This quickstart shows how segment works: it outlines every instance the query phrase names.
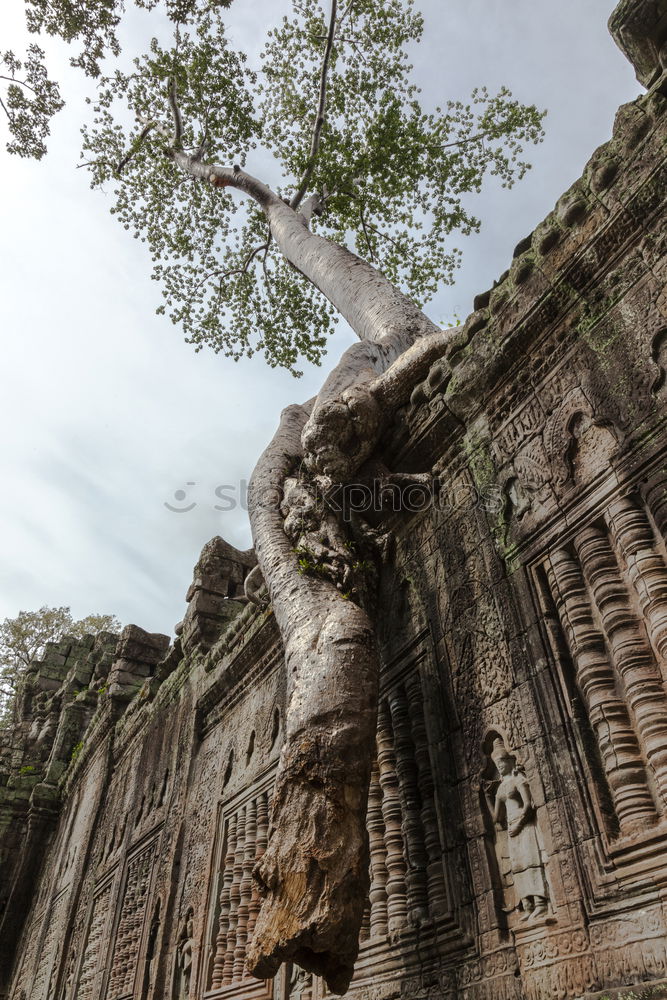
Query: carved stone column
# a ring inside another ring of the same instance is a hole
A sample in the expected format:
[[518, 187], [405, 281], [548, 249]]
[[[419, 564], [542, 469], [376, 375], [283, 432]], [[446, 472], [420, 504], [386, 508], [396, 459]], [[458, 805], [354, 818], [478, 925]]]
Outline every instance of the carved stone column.
[[428, 897], [426, 876], [427, 858], [422, 827], [420, 793], [418, 785], [418, 774], [412, 740], [406, 695], [402, 687], [398, 687], [388, 698], [394, 734], [394, 743], [402, 813], [402, 829], [407, 865], [407, 888], [409, 907], [408, 919], [411, 923], [420, 924], [428, 918]]
[[423, 704], [424, 695], [418, 674], [414, 674], [406, 683], [406, 689], [418, 777], [418, 783], [421, 801], [421, 814], [427, 858], [427, 876], [429, 909], [432, 916], [447, 911], [447, 900], [442, 863], [442, 848], [436, 808], [434, 786]]
[[626, 566], [629, 578], [636, 592], [649, 635], [660, 666], [663, 682], [667, 681], [667, 568], [663, 557], [657, 548], [653, 529], [643, 508], [635, 497], [625, 496], [613, 502], [605, 515], [611, 531], [614, 543]]
[[628, 594], [619, 572], [617, 562], [606, 534], [597, 526], [590, 526], [575, 537], [575, 544], [589, 589], [594, 599], [608, 640], [616, 675], [620, 679], [626, 700], [635, 723], [640, 745], [655, 778], [657, 789], [663, 801], [667, 804], [667, 698], [662, 686], [662, 680], [642, 630], [641, 624], [631, 607]]
[[228, 823], [227, 838], [227, 848], [224, 863], [223, 883], [220, 891], [218, 932], [216, 937], [211, 984], [211, 989], [217, 989], [222, 986], [224, 977], [225, 959], [230, 921], [231, 899], [231, 888], [234, 870], [234, 860], [236, 848], [236, 816], [231, 816]]
[[[260, 793], [256, 801], [256, 837], [255, 858], [256, 862], [264, 855], [268, 841], [268, 793], [265, 791]], [[253, 879], [248, 914], [248, 941], [251, 938], [260, 908], [260, 898], [257, 886]]]
[[639, 746], [627, 709], [619, 694], [603, 636], [595, 625], [580, 566], [570, 553], [562, 549], [551, 554], [547, 572], [550, 586], [576, 670], [576, 681], [587, 709], [592, 727], [597, 739], [604, 769], [609, 785], [621, 832], [626, 833], [656, 818], [654, 804], [648, 786]]
[[402, 815], [394, 750], [390, 713], [386, 701], [382, 701], [379, 712], [377, 742], [378, 746], [378, 763], [382, 796], [382, 812], [385, 830], [386, 864], [388, 875], [386, 886], [387, 899], [388, 927], [390, 934], [406, 926], [407, 922], [406, 867], [403, 854], [402, 825]]
[[246, 976], [245, 963], [246, 948], [248, 937], [248, 929], [249, 909], [252, 896], [252, 873], [255, 862], [257, 824], [257, 810], [255, 801], [251, 800], [248, 804], [245, 811], [245, 834], [240, 887], [240, 895], [233, 975], [235, 981], [241, 980]]
[[235, 954], [239, 921], [239, 911], [241, 899], [241, 884], [243, 872], [243, 863], [245, 848], [245, 808], [241, 808], [237, 815], [236, 840], [236, 848], [233, 865], [233, 874], [230, 891], [230, 903], [229, 926], [227, 936], [227, 952], [225, 959], [223, 978], [223, 985], [231, 984], [235, 977]]
[[386, 862], [385, 829], [382, 811], [382, 792], [377, 761], [372, 769], [367, 817], [367, 824], [369, 835], [371, 882], [369, 894], [370, 904], [370, 913], [369, 934], [371, 938], [384, 937], [388, 931], [387, 897], [386, 885], [388, 876]]

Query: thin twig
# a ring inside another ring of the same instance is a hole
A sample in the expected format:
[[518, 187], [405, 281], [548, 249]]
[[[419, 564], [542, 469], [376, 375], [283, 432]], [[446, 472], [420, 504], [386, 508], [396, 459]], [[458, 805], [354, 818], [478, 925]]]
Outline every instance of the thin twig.
[[297, 190], [290, 203], [290, 207], [294, 209], [298, 208], [306, 192], [314, 170], [325, 118], [327, 82], [327, 76], [336, 27], [337, 5], [337, 0], [332, 0], [330, 20], [326, 45], [321, 64], [318, 107], [313, 129], [310, 152], [307, 165]]
[[380, 237], [386, 240], [392, 244], [404, 257], [405, 255], [405, 250], [401, 247], [399, 243], [386, 233], [380, 230], [375, 226], [369, 222], [368, 227]]
[[271, 310], [275, 310], [275, 300], [272, 292], [270, 272], [269, 271], [266, 262], [266, 254], [262, 261], [262, 265], [264, 277], [264, 286], [266, 294]]
[[268, 236], [267, 237], [267, 241], [265, 245], [265, 251], [264, 256], [262, 262], [263, 266], [266, 266], [266, 262], [271, 244], [273, 239], [272, 233], [269, 228]]
[[114, 171], [115, 168], [110, 161], [104, 158], [95, 160], [82, 162], [76, 165], [76, 169], [78, 169], [100, 165], [105, 165], [109, 167]]
[[204, 134], [201, 142], [199, 146], [193, 156], [195, 160], [201, 160], [203, 157], [207, 147], [209, 139], [208, 123], [206, 123], [204, 129]]
[[347, 38], [343, 38], [339, 40], [341, 41], [350, 44], [357, 53], [365, 65], [368, 65], [368, 61], [366, 57], [355, 40]]
[[37, 96], [37, 91], [25, 81], [19, 80], [13, 77], [9, 77], [4, 75], [0, 75], [0, 79], [23, 87], [29, 90]]
[[490, 132], [483, 132], [471, 137], [470, 137], [445, 144], [440, 148], [448, 148], [458, 146], [466, 145], [473, 142], [482, 141], [486, 138], [492, 137]]
[[124, 168], [139, 150], [145, 139], [151, 130], [156, 127], [157, 122], [148, 122], [139, 134], [124, 157], [119, 161], [114, 171], [118, 177]]
[[349, 14], [354, 6], [355, 0], [350, 0], [347, 6], [341, 15], [338, 25], [339, 30], [343, 22]]
[[372, 261], [376, 261], [376, 257], [368, 233], [362, 206], [360, 203], [359, 208], [359, 214], [364, 236], [369, 252]]
[[[219, 279], [220, 285], [226, 278], [236, 274], [246, 274], [253, 259], [263, 250], [268, 250], [268, 242], [253, 249], [247, 256], [241, 267], [234, 268], [219, 274]], [[197, 292], [202, 285], [216, 274], [215, 269], [202, 277], [194, 287], [193, 294]]]

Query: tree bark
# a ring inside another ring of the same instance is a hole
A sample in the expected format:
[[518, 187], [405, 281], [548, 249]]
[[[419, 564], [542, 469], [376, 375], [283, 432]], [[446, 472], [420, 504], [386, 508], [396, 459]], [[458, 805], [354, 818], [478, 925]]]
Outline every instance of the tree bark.
[[347, 350], [314, 401], [284, 410], [278, 432], [257, 463], [249, 489], [249, 510], [255, 548], [284, 645], [288, 680], [288, 703], [285, 738], [276, 779], [268, 849], [254, 874], [264, 898], [247, 955], [247, 967], [257, 978], [271, 978], [286, 959], [324, 977], [331, 992], [344, 993], [349, 986], [358, 952], [358, 938], [369, 885], [366, 807], [376, 732], [379, 662], [373, 624], [365, 610], [341, 593], [334, 582], [317, 574], [302, 575], [281, 514], [285, 480], [300, 468], [338, 482], [347, 482], [371, 455], [391, 413], [408, 400], [411, 389], [446, 348], [451, 331], [441, 331], [381, 273], [346, 249], [310, 232], [306, 220], [260, 181], [240, 170], [208, 165], [175, 150], [174, 159], [186, 171], [217, 186], [232, 186], [256, 200], [265, 211], [273, 237], [284, 256], [326, 296], [362, 340]]
[[267, 185], [243, 171], [205, 163], [177, 150], [172, 153], [176, 164], [192, 175], [220, 187], [233, 187], [254, 199], [265, 212], [273, 237], [284, 256], [322, 292], [346, 320], [361, 340], [378, 344], [378, 351], [368, 353], [369, 364], [379, 364], [378, 373], [394, 360], [418, 338], [439, 330], [416, 305], [375, 268], [345, 248], [311, 232], [302, 216], [279, 198]]
[[325, 580], [299, 574], [291, 543], [284, 531], [279, 505], [285, 473], [301, 456], [301, 434], [309, 409], [295, 405], [283, 413], [280, 429], [259, 460], [250, 484], [249, 505], [258, 558], [266, 579], [274, 612], [285, 646], [289, 704], [285, 736], [274, 792], [269, 847], [254, 875], [265, 897], [247, 954], [248, 969], [261, 979], [274, 975], [282, 961], [292, 959], [302, 967], [325, 977], [331, 991], [342, 994], [348, 988], [358, 950], [358, 935], [368, 887], [368, 856], [365, 815], [377, 716], [378, 659], [373, 626], [366, 613]]

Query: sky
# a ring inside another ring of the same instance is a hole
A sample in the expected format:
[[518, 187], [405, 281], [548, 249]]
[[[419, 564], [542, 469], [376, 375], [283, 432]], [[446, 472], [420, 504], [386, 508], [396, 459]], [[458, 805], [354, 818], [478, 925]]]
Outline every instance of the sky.
[[[2, 343], [0, 418], [3, 431], [0, 488], [0, 618], [45, 605], [70, 605], [74, 616], [112, 612], [123, 622], [170, 634], [183, 616], [192, 569], [205, 542], [217, 533], [241, 549], [251, 545], [244, 491], [255, 462], [275, 430], [283, 406], [312, 397], [354, 335], [341, 325], [322, 368], [306, 368], [302, 380], [268, 368], [260, 356], [237, 363], [206, 350], [196, 354], [166, 317], [154, 315], [158, 297], [147, 254], [109, 214], [110, 199], [90, 189], [83, 171], [77, 170], [78, 132], [85, 109], [86, 81], [68, 68], [65, 47], [48, 46], [52, 74], [59, 78], [69, 105], [54, 121], [49, 153], [39, 164], [8, 156], [0, 121], [0, 336]], [[545, 141], [528, 152], [534, 169], [511, 192], [490, 185], [474, 204], [483, 224], [480, 234], [456, 242], [465, 254], [455, 286], [443, 286], [425, 311], [443, 326], [471, 312], [473, 296], [489, 287], [510, 263], [514, 246], [546, 216], [565, 189], [578, 178], [594, 149], [609, 139], [617, 106], [638, 97], [641, 87], [605, 29], [614, 0], [420, 0], [427, 27], [415, 58], [415, 76], [427, 104], [467, 97], [474, 86], [509, 87], [518, 99], [548, 109]], [[287, 0], [235, 0], [229, 15], [232, 38], [255, 59], [267, 24], [289, 9]], [[22, 0], [4, 0], [0, 8], [0, 50], [22, 47]], [[147, 26], [140, 20], [131, 24], [129, 45], [139, 42]]]

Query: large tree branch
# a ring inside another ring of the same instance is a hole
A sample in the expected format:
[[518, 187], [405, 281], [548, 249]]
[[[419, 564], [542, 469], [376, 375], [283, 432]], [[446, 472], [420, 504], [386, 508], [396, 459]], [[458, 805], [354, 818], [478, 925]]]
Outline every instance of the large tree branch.
[[169, 84], [169, 101], [174, 122], [174, 131], [171, 142], [172, 148], [176, 150], [182, 149], [182, 137], [183, 129], [182, 118], [178, 101], [176, 78], [173, 75]]
[[227, 167], [199, 160], [181, 150], [171, 150], [170, 155], [185, 172], [217, 187], [230, 187], [247, 195], [258, 203], [267, 217], [273, 238], [284, 257], [323, 293], [347, 321], [360, 339], [376, 343], [383, 359], [376, 370], [381, 370], [388, 357], [390, 363], [419, 337], [436, 332], [440, 329], [428, 319], [415, 303], [405, 295], [376, 268], [341, 245], [332, 242], [310, 231], [303, 216], [295, 211], [264, 183], [238, 167]]
[[294, 209], [298, 208], [306, 193], [315, 167], [325, 118], [327, 85], [327, 79], [331, 54], [333, 46], [336, 28], [337, 0], [332, 0], [329, 26], [324, 53], [322, 59], [320, 74], [318, 107], [313, 129], [308, 162], [296, 192], [289, 205]]

